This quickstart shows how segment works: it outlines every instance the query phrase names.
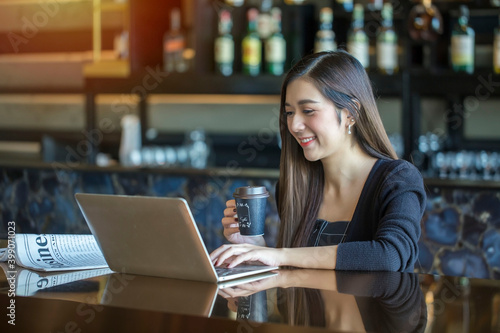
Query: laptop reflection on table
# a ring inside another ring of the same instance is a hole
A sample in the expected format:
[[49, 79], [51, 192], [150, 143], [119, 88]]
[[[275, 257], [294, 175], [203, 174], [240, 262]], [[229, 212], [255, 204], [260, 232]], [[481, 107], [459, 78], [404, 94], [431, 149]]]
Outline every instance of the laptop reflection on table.
[[[211, 317], [218, 294], [220, 289], [236, 285], [238, 280], [234, 280], [220, 284], [195, 281], [116, 273], [109, 275], [105, 288], [101, 297], [101, 304], [105, 305], [143, 310], [164, 312], [187, 315], [192, 315], [206, 317]], [[276, 275], [277, 274], [272, 272], [262, 273], [261, 278], [263, 278]]]

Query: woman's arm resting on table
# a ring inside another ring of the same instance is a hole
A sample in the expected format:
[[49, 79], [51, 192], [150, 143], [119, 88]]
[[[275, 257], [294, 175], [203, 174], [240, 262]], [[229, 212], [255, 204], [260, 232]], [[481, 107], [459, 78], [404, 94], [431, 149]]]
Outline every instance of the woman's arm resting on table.
[[227, 263], [229, 267], [233, 267], [241, 263], [251, 261], [257, 261], [263, 264], [271, 266], [290, 266], [302, 268], [327, 269], [335, 269], [337, 252], [337, 246], [312, 247], [294, 248], [272, 248], [257, 246], [249, 244], [230, 244], [224, 245], [213, 251], [210, 255], [213, 263], [217, 266]]

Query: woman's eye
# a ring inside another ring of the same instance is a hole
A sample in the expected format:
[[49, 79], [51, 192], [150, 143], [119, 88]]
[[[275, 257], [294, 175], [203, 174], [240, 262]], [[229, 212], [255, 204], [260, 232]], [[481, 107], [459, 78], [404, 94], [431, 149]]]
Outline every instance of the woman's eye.
[[293, 114], [293, 112], [291, 111], [285, 111], [285, 116], [287, 117], [291, 117]]
[[308, 114], [312, 113], [313, 112], [315, 111], [313, 110], [303, 110], [303, 113]]

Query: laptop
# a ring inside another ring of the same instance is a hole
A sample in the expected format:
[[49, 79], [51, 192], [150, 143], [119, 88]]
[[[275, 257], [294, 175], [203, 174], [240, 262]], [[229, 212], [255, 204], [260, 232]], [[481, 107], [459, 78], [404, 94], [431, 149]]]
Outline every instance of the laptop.
[[188, 204], [185, 199], [179, 198], [92, 194], [76, 193], [75, 199], [110, 268], [114, 272], [218, 283], [248, 277], [238, 283], [244, 283], [257, 280], [277, 273], [271, 272], [279, 267], [257, 265], [239, 265], [233, 268], [214, 267], [212, 263]]

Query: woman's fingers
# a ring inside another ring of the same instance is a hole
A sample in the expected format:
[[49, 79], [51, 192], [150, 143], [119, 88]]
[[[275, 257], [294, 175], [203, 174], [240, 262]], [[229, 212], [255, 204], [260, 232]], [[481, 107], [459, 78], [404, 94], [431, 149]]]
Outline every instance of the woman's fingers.
[[230, 208], [234, 208], [236, 207], [236, 203], [234, 199], [230, 199], [232, 200], [228, 200], [226, 203], [226, 207]]
[[227, 260], [235, 255], [234, 247], [226, 247], [225, 249], [221, 249], [223, 250], [218, 254], [218, 258], [215, 264], [215, 266], [219, 266], [226, 262], [226, 260]]
[[235, 256], [228, 265], [228, 268], [232, 268], [244, 262], [252, 260], [257, 260], [252, 256], [251, 252], [247, 252]]
[[212, 262], [220, 257], [220, 255], [229, 249], [230, 249], [231, 245], [227, 244], [225, 244], [216, 249], [210, 254], [210, 259], [211, 257]]
[[233, 227], [237, 227], [239, 226], [237, 218], [229, 217], [225, 217], [222, 219], [222, 223], [224, 228]]
[[[215, 263], [216, 266], [219, 266], [224, 263], [231, 258], [230, 264], [234, 267], [233, 262], [234, 260], [238, 260], [241, 254], [251, 250], [253, 246], [246, 244], [234, 244], [230, 245], [226, 244], [220, 247], [212, 252], [210, 256], [213, 262], [217, 257], [217, 261]], [[240, 262], [242, 261], [237, 261]]]
[[237, 217], [236, 211], [235, 208], [228, 208], [224, 209], [224, 213], [223, 211], [225, 217]]

